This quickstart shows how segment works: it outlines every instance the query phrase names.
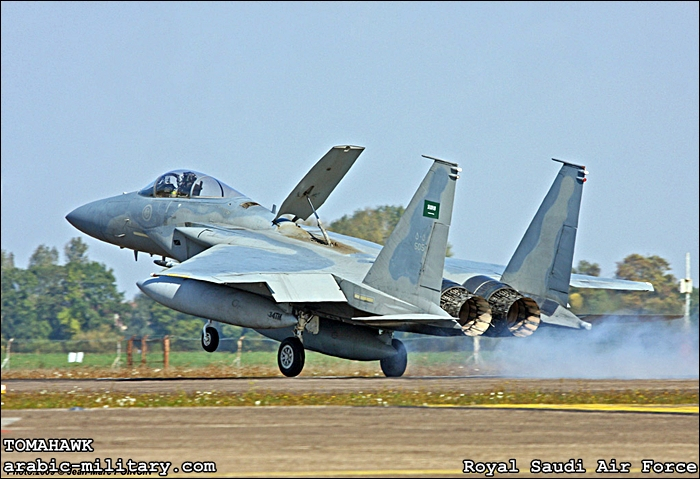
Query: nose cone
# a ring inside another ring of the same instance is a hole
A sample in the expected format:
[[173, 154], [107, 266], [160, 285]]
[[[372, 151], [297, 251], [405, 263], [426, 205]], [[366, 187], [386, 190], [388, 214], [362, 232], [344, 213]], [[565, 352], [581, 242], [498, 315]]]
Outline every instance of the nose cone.
[[92, 203], [78, 207], [67, 215], [66, 214], [66, 219], [69, 223], [82, 232], [100, 240], [104, 240], [104, 225], [96, 211]]

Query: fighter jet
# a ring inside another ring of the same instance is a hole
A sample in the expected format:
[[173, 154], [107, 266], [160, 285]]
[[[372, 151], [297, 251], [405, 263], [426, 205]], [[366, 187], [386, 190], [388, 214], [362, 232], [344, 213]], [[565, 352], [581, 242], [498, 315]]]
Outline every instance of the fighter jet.
[[[394, 333], [400, 331], [439, 336], [527, 337], [543, 324], [577, 328], [591, 328], [567, 308], [569, 286], [632, 290], [653, 290], [651, 284], [571, 274], [582, 189], [587, 173], [584, 167], [564, 161], [550, 189], [506, 268], [445, 257], [456, 186], [461, 170], [456, 163], [425, 156], [433, 163], [384, 246], [327, 231], [316, 213], [365, 149], [357, 146], [336, 146], [320, 159], [276, 209], [268, 209], [215, 178], [192, 170], [173, 170], [162, 175], [141, 190], [88, 203], [67, 214], [66, 219], [85, 234], [120, 247], [162, 257], [154, 262], [163, 268], [137, 285], [147, 296], [169, 308], [207, 319], [202, 332], [202, 347], [211, 353], [217, 349], [219, 337], [214, 321], [253, 329], [280, 343], [277, 360], [283, 375], [293, 377], [303, 372], [305, 349], [352, 360], [378, 360], [386, 377], [402, 376], [407, 366], [407, 350]], [[302, 223], [313, 215], [317, 219], [313, 226]]]

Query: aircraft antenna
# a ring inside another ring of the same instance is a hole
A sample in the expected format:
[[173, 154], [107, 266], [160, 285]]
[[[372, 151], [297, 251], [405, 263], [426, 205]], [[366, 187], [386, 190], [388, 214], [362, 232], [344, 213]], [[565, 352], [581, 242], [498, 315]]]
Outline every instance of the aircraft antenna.
[[309, 204], [317, 221], [318, 226], [322, 233], [326, 245], [331, 246], [331, 242], [329, 237], [326, 231], [323, 226], [314, 206], [309, 196], [306, 196]]

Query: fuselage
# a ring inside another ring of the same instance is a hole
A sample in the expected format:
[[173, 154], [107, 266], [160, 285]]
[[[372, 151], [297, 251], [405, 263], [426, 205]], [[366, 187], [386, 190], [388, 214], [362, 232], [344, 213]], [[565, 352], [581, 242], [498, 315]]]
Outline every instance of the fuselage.
[[[279, 236], [286, 241], [302, 241], [306, 248], [311, 247], [325, 256], [333, 258], [337, 265], [361, 281], [382, 246], [365, 240], [329, 232], [334, 243], [345, 247], [328, 247], [311, 240], [315, 228], [301, 227], [283, 219], [273, 222], [275, 216], [273, 212], [238, 192], [222, 198], [200, 197], [163, 197], [145, 195], [141, 190], [99, 200], [80, 206], [66, 216], [67, 220], [80, 231], [99, 240], [139, 252], [174, 259], [181, 262], [202, 251], [200, 247], [194, 250], [183, 247], [177, 237], [176, 228], [205, 225], [219, 227], [223, 229], [243, 229], [261, 232], [272, 237]], [[496, 278], [500, 276], [503, 266], [463, 260], [446, 258], [445, 277], [449, 279], [487, 273]]]
[[[194, 199], [145, 198], [134, 192], [97, 201], [79, 208], [67, 216], [68, 220], [84, 232], [104, 241], [123, 247], [149, 253], [170, 256], [171, 249], [167, 246], [171, 243], [172, 231], [175, 227], [196, 224], [208, 224], [231, 228], [264, 229], [273, 229], [272, 221], [273, 213], [247, 198]], [[174, 258], [181, 261], [187, 258]]]

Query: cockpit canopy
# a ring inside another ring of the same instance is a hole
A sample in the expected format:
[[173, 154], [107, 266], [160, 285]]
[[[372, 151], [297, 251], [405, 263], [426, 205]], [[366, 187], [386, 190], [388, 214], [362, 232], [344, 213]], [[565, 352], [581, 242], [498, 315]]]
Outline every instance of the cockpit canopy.
[[160, 176], [143, 189], [139, 191], [140, 195], [149, 197], [188, 198], [228, 198], [245, 196], [227, 185], [212, 177], [201, 173], [189, 170], [174, 170]]

